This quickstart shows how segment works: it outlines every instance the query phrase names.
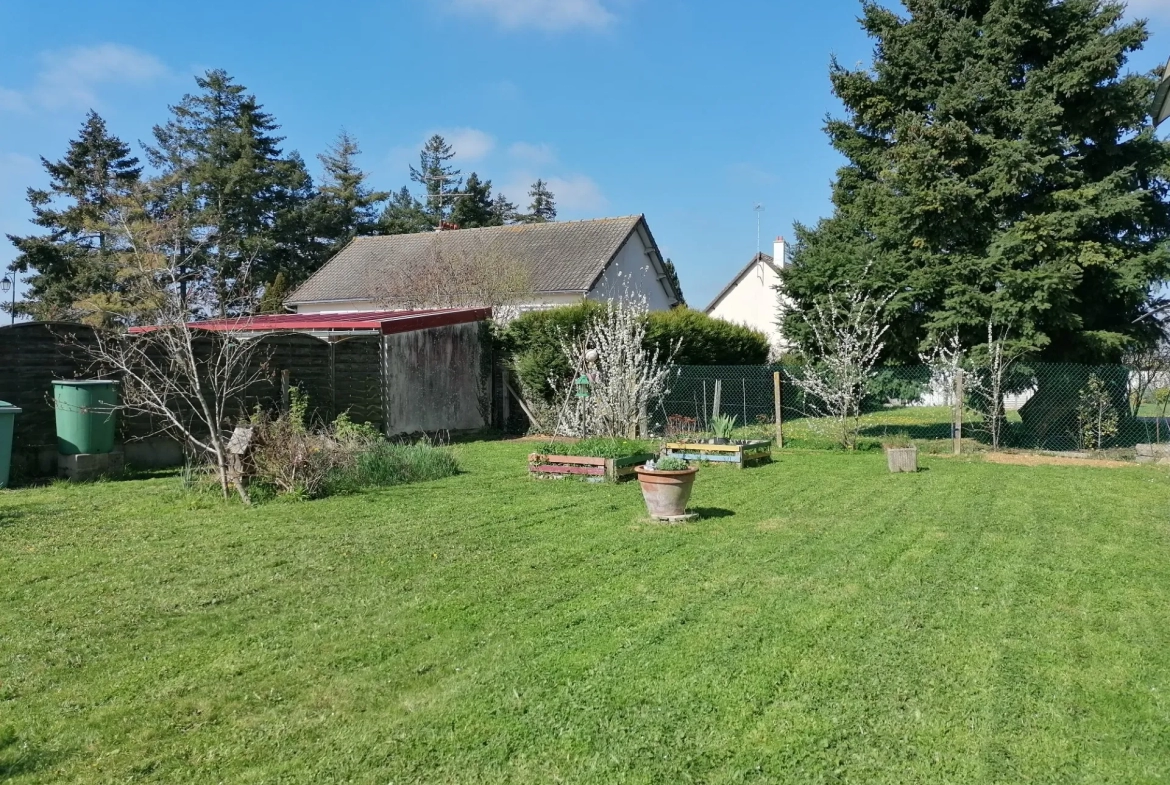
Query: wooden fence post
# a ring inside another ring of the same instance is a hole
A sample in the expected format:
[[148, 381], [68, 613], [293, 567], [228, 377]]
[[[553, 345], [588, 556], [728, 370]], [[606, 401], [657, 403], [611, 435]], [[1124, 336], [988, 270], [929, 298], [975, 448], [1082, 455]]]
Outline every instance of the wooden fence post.
[[778, 448], [783, 448], [782, 392], [782, 386], [781, 373], [778, 371], [773, 374], [774, 388], [775, 420], [776, 438], [776, 444]]
[[953, 451], [955, 455], [961, 455], [961, 450], [964, 404], [964, 371], [960, 367], [956, 372], [954, 383], [954, 398], [955, 396], [953, 415]]
[[716, 379], [714, 383], [713, 404], [711, 414], [711, 419], [713, 419], [721, 414], [721, 403], [722, 381], [721, 379]]

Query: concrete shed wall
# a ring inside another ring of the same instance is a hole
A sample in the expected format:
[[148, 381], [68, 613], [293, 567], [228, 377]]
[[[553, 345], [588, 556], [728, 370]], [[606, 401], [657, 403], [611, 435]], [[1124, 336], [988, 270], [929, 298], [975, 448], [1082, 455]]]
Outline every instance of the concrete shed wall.
[[486, 427], [490, 414], [490, 369], [480, 337], [482, 328], [481, 323], [470, 323], [383, 336], [383, 399], [385, 428], [388, 435], [408, 434], [443, 430], [466, 431]]

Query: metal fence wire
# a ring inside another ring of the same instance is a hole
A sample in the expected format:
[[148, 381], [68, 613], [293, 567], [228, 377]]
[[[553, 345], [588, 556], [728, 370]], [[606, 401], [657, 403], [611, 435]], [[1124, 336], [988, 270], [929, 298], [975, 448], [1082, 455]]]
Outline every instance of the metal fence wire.
[[[1018, 362], [996, 378], [985, 369], [968, 369], [952, 374], [924, 365], [879, 367], [865, 385], [858, 424], [859, 444], [865, 448], [893, 440], [925, 441], [962, 439], [998, 448], [1080, 451], [1134, 447], [1136, 443], [1170, 441], [1170, 374], [1117, 365], [1100, 366]], [[767, 365], [763, 366], [677, 366], [671, 376], [668, 392], [650, 417], [652, 431], [669, 435], [684, 432], [709, 432], [713, 415], [733, 415], [741, 431], [774, 436], [778, 408], [786, 445], [831, 448], [840, 434], [824, 403], [808, 393], [801, 382], [806, 369], [798, 366]], [[776, 392], [776, 373], [779, 377], [779, 407]]]

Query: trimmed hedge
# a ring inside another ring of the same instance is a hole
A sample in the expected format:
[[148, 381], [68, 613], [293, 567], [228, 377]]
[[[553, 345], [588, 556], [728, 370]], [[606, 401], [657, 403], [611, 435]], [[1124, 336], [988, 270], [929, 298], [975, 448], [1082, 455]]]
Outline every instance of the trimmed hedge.
[[[763, 333], [724, 321], [690, 309], [680, 308], [669, 311], [656, 311], [648, 314], [647, 346], [657, 346], [664, 356], [673, 344], [681, 339], [681, 348], [674, 361], [681, 365], [759, 365], [768, 362], [769, 341]], [[561, 351], [562, 338], [571, 341], [583, 333], [589, 320], [603, 311], [605, 304], [584, 300], [581, 304], [526, 313], [509, 324], [500, 335], [501, 348], [513, 357], [517, 373], [529, 389], [539, 390], [546, 400], [551, 400], [552, 391], [548, 378], [566, 379], [573, 372]]]
[[702, 312], [686, 308], [680, 308], [669, 311], [650, 313], [646, 337], [665, 352], [672, 343], [681, 338], [682, 344], [675, 361], [678, 365], [761, 365], [768, 362], [770, 345], [764, 333], [709, 316]]

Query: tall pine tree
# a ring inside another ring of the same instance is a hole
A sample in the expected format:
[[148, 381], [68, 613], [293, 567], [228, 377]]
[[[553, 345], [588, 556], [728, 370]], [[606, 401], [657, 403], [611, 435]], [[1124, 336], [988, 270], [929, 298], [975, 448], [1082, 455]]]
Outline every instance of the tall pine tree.
[[113, 201], [127, 194], [139, 181], [141, 170], [129, 147], [108, 131], [105, 122], [96, 112], [90, 110], [76, 140], [71, 141], [64, 158], [56, 162], [40, 159], [51, 180], [48, 189], [29, 189], [27, 198], [33, 213], [32, 222], [48, 233], [20, 237], [8, 235], [20, 253], [9, 267], [20, 273], [33, 273], [27, 277], [29, 288], [25, 301], [17, 305], [18, 312], [40, 320], [79, 318], [77, 303], [91, 296], [116, 290], [118, 284], [107, 236], [102, 228], [107, 210]]
[[472, 172], [467, 178], [462, 195], [457, 200], [451, 214], [451, 222], [456, 228], [465, 229], [500, 225], [504, 222], [499, 220], [492, 195], [491, 180], [481, 181], [477, 173]]
[[319, 235], [326, 244], [326, 255], [330, 256], [355, 237], [378, 233], [379, 207], [391, 197], [391, 193], [371, 190], [366, 183], [367, 175], [359, 167], [356, 158], [361, 153], [356, 139], [343, 131], [326, 153], [318, 155], [324, 171], [314, 207]]
[[504, 225], [513, 223], [518, 220], [518, 211], [516, 206], [502, 193], [496, 195], [492, 203], [492, 218], [494, 225]]
[[460, 171], [449, 163], [455, 156], [455, 151], [441, 135], [435, 134], [425, 144], [420, 153], [420, 163], [418, 168], [410, 167], [411, 180], [423, 186], [425, 197], [422, 204], [433, 228], [448, 222], [456, 198], [452, 194], [459, 193], [463, 184]]
[[1128, 57], [1148, 38], [1145, 23], [1123, 21], [1124, 5], [1096, 0], [908, 0], [906, 17], [871, 1], [863, 4], [862, 26], [877, 43], [872, 68], [852, 71], [832, 62], [831, 81], [849, 116], [826, 124], [832, 145], [847, 158], [833, 187], [834, 214], [813, 228], [799, 227], [793, 265], [784, 272], [784, 284], [797, 309], [785, 319], [785, 329], [793, 338], [807, 337], [802, 316], [830, 289], [850, 280], [876, 292], [898, 292], [890, 307], [889, 360], [910, 362], [929, 344], [956, 333], [967, 347], [985, 341], [989, 319], [1046, 359], [1095, 362], [1116, 360], [1125, 345], [1153, 341], [1151, 320], [1137, 321], [1149, 305], [1152, 291], [1170, 272], [1170, 144], [1156, 139], [1148, 115], [1156, 82], [1151, 76], [1122, 73]]
[[542, 223], [556, 220], [557, 214], [554, 194], [550, 191], [546, 182], [539, 178], [531, 187], [529, 195], [532, 200], [527, 214], [521, 217], [522, 221], [528, 223]]
[[422, 203], [411, 193], [408, 187], [404, 187], [392, 194], [379, 220], [378, 228], [381, 233], [392, 235], [397, 234], [408, 234], [428, 231], [434, 228], [429, 214]]
[[678, 297], [677, 307], [686, 308], [686, 302], [677, 273], [675, 265], [672, 259], [668, 258], [663, 261], [664, 272]]
[[284, 271], [293, 281], [302, 278], [305, 269], [319, 262], [320, 252], [304, 219], [312, 184], [303, 162], [296, 154], [285, 156], [279, 145], [283, 138], [273, 135], [279, 127], [253, 96], [223, 70], [212, 70], [195, 80], [201, 92], [186, 95], [178, 105], [171, 107], [172, 119], [154, 129], [154, 146], [147, 149], [151, 162], [161, 172], [155, 184], [160, 197], [160, 209], [172, 216], [185, 216], [190, 226], [189, 242], [202, 248], [201, 261], [191, 272], [192, 284], [200, 289], [206, 310], [218, 314], [234, 310], [231, 292], [245, 290]]

